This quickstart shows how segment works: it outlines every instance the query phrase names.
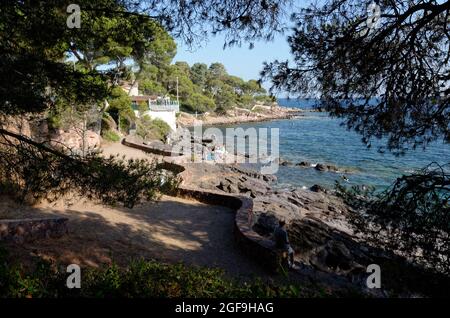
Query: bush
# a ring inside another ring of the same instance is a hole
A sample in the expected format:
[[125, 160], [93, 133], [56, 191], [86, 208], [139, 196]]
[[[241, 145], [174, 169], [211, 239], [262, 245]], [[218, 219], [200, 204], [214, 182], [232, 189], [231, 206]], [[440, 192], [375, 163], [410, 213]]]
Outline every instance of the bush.
[[106, 267], [84, 269], [82, 273], [82, 289], [68, 289], [65, 285], [68, 273], [63, 268], [47, 262], [40, 261], [35, 264], [33, 270], [26, 271], [22, 266], [8, 263], [3, 249], [0, 256], [0, 297], [28, 298], [41, 297], [93, 297], [97, 298], [112, 297], [140, 298], [161, 297], [169, 298], [178, 297], [214, 298], [219, 297], [297, 297], [324, 296], [323, 291], [317, 288], [310, 290], [289, 285], [279, 286], [272, 283], [266, 283], [259, 279], [255, 279], [248, 283], [243, 283], [226, 278], [221, 270], [196, 267], [189, 267], [182, 264], [169, 265], [151, 261], [140, 260], [134, 261], [127, 267], [121, 268], [114, 264]]
[[77, 155], [71, 155], [65, 154], [10, 132], [0, 130], [0, 142], [12, 137], [16, 138], [20, 142], [16, 144], [3, 142], [4, 146], [0, 147], [0, 181], [8, 179], [9, 185], [18, 189], [16, 195], [23, 200], [27, 195], [37, 199], [51, 196], [55, 198], [70, 191], [78, 192], [89, 198], [98, 199], [108, 204], [123, 203], [126, 207], [131, 207], [141, 199], [151, 200], [157, 197], [158, 193], [163, 190], [168, 190], [167, 185], [176, 186], [171, 177], [167, 175], [166, 171], [157, 167], [156, 162], [149, 162], [145, 160], [126, 160], [113, 156], [106, 158], [102, 157], [97, 154], [90, 154], [84, 157]]
[[166, 136], [170, 133], [171, 129], [169, 125], [164, 121], [160, 119], [152, 119], [148, 116], [144, 116], [138, 120], [136, 134], [146, 140], [153, 139], [162, 140], [160, 141], [165, 141]]
[[102, 137], [107, 141], [114, 142], [118, 142], [122, 139], [121, 138], [116, 132], [111, 130], [107, 130], [107, 131], [102, 132]]
[[377, 194], [371, 189], [363, 189], [356, 187], [349, 190], [337, 184], [337, 193], [342, 199], [360, 213], [353, 213], [351, 220], [356, 230], [364, 233], [366, 240], [380, 247], [384, 247], [437, 272], [450, 276], [450, 187], [450, 174], [447, 166], [442, 166], [434, 163], [413, 174], [398, 178], [385, 192]]

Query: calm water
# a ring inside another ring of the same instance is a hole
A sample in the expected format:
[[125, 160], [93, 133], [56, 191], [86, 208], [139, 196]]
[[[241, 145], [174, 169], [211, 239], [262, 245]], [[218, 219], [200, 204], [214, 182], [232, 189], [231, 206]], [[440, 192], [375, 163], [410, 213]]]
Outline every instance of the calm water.
[[[335, 165], [342, 169], [352, 170], [350, 173], [320, 172], [312, 168], [304, 168], [292, 166], [280, 166], [277, 174], [279, 185], [283, 187], [292, 185], [308, 187], [317, 184], [329, 187], [334, 185], [335, 180], [339, 180], [348, 185], [362, 184], [375, 186], [380, 189], [389, 185], [399, 176], [410, 173], [425, 166], [433, 161], [443, 164], [450, 162], [450, 145], [439, 142], [430, 145], [425, 151], [421, 150], [412, 151], [401, 157], [396, 157], [389, 153], [382, 154], [377, 151], [378, 145], [382, 145], [382, 141], [374, 141], [372, 149], [367, 149], [361, 141], [361, 136], [340, 126], [340, 119], [331, 118], [325, 113], [310, 112], [304, 118], [258, 123], [242, 124], [238, 126], [245, 128], [254, 127], [280, 128], [280, 158], [296, 163], [303, 161], [307, 161], [313, 164], [322, 163]], [[280, 105], [286, 106], [307, 108], [313, 106], [314, 100], [303, 101], [287, 100], [279, 100]], [[343, 180], [344, 174], [348, 181]]]

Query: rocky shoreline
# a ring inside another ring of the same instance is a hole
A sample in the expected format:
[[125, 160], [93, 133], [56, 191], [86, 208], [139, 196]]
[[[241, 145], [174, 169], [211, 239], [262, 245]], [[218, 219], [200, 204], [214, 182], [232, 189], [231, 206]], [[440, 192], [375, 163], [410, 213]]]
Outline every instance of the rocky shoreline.
[[[418, 286], [412, 277], [423, 277], [420, 279], [436, 281], [436, 276], [430, 272], [419, 269], [403, 258], [388, 251], [369, 244], [361, 233], [356, 232], [350, 221], [352, 213], [357, 213], [332, 191], [322, 189], [319, 185], [308, 188], [275, 189], [276, 177], [271, 175], [264, 175], [254, 170], [237, 165], [224, 164], [184, 163], [183, 165], [190, 175], [189, 185], [201, 189], [248, 197], [253, 201], [253, 230], [264, 238], [272, 239], [272, 234], [279, 220], [286, 220], [291, 245], [297, 253], [295, 259], [299, 268], [297, 273], [313, 282], [327, 285], [331, 288], [350, 287], [371, 297], [421, 297], [435, 292], [434, 287]], [[369, 289], [366, 283], [368, 275], [367, 269], [370, 264], [376, 264], [385, 270], [384, 275], [383, 287], [379, 289]], [[446, 279], [436, 291], [443, 287], [449, 279]]]
[[[395, 294], [407, 297], [421, 294], [426, 289], [422, 286], [416, 289], [415, 282], [408, 279], [422, 274], [424, 278], [433, 276], [428, 272], [420, 271], [405, 259], [385, 249], [371, 245], [363, 234], [358, 232], [351, 221], [354, 215], [362, 211], [355, 211], [342, 200], [334, 191], [315, 185], [308, 189], [295, 187], [279, 189], [275, 175], [263, 174], [249, 165], [233, 163], [218, 163], [211, 160], [192, 162], [192, 156], [181, 156], [177, 158], [171, 157], [178, 165], [182, 165], [190, 176], [186, 185], [207, 191], [221, 192], [228, 195], [249, 197], [253, 203], [251, 229], [262, 237], [271, 240], [273, 232], [280, 219], [286, 222], [291, 244], [296, 252], [296, 261], [299, 266], [301, 275], [310, 277], [311, 281], [321, 281], [326, 276], [326, 284], [336, 286], [344, 282], [365, 293], [378, 297], [390, 297], [391, 288], [395, 288]], [[376, 264], [382, 267], [395, 267], [397, 272], [390, 277], [391, 281], [385, 282], [382, 289], [368, 289], [366, 283], [368, 275], [366, 270], [370, 264]], [[338, 173], [351, 171], [324, 163], [312, 164], [307, 161], [297, 163], [289, 163], [301, 169], [307, 168]], [[191, 145], [195, 152], [207, 152], [214, 148], [214, 140], [199, 139], [191, 138]], [[279, 158], [279, 164], [286, 162]], [[403, 284], [397, 284], [400, 279]]]
[[207, 113], [199, 115], [193, 115], [182, 111], [177, 119], [177, 124], [182, 127], [192, 127], [196, 122], [200, 121], [205, 125], [212, 125], [235, 124], [255, 122], [261, 122], [275, 120], [290, 119], [303, 116], [304, 109], [281, 107], [277, 105], [272, 106], [258, 106], [261, 107], [265, 107], [260, 110], [256, 109], [255, 111], [240, 108], [236, 108], [221, 115]]

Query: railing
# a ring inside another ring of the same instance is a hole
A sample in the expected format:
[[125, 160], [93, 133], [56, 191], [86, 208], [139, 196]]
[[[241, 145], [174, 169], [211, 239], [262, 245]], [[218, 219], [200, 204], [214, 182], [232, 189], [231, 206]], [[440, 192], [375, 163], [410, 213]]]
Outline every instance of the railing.
[[174, 111], [178, 112], [179, 110], [179, 104], [175, 101], [164, 101], [158, 102], [160, 101], [156, 102], [149, 102], [149, 109], [152, 111]]

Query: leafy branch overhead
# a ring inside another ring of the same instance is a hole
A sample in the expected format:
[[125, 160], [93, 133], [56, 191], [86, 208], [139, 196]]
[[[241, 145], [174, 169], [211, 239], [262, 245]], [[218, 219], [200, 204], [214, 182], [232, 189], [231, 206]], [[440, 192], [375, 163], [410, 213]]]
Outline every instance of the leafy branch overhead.
[[[181, 77], [182, 70], [176, 66], [167, 74], [168, 67], [176, 51], [176, 45], [171, 35], [182, 39], [189, 44], [202, 40], [207, 33], [224, 32], [230, 44], [245, 40], [269, 37], [276, 31], [283, 29], [280, 20], [285, 6], [275, 1], [250, 2], [246, 1], [131, 1], [123, 0], [76, 1], [81, 9], [82, 28], [67, 28], [67, 7], [71, 2], [63, 0], [39, 1], [3, 1], [0, 11], [0, 116], [7, 119], [0, 121], [0, 149], [2, 181], [7, 181], [21, 193], [40, 196], [49, 191], [66, 191], [70, 186], [107, 201], [120, 201], [131, 206], [142, 197], [152, 197], [157, 189], [163, 190], [166, 183], [160, 184], [161, 171], [152, 165], [142, 162], [126, 162], [115, 159], [106, 159], [93, 155], [82, 158], [64, 153], [9, 131], [9, 116], [21, 116], [42, 118], [48, 117], [53, 126], [59, 125], [61, 112], [69, 107], [72, 113], [84, 112], [88, 109], [104, 110], [108, 98], [114, 109], [127, 120], [133, 115], [124, 105], [127, 100], [113, 89], [121, 80], [133, 81], [145, 76], [144, 89], [148, 92], [158, 89], [158, 93], [174, 94], [173, 75], [180, 74], [180, 79], [193, 86], [190, 76]], [[186, 106], [197, 104], [214, 108], [214, 101], [198, 88], [189, 101], [182, 99]], [[154, 85], [156, 70], [160, 70], [158, 79], [164, 84]], [[126, 64], [129, 59], [133, 62], [133, 69]]]
[[382, 193], [374, 194], [372, 189], [363, 189], [359, 187], [355, 187], [349, 190], [337, 183], [337, 194], [343, 198], [345, 202], [354, 208], [355, 212], [352, 216], [351, 220], [357, 231], [363, 233], [366, 240], [379, 247], [385, 247], [430, 268], [434, 271], [450, 274], [450, 269], [448, 259], [450, 255], [450, 175], [446, 166], [441, 166], [437, 163], [433, 163], [413, 174], [399, 178], [386, 190]]
[[104, 158], [94, 154], [90, 154], [84, 157], [65, 154], [22, 136], [0, 129], [0, 189], [8, 191], [22, 199], [26, 197], [43, 198], [55, 198], [66, 193], [80, 193], [89, 198], [100, 200], [108, 204], [122, 203], [127, 207], [132, 207], [142, 199], [152, 200], [157, 197], [158, 191], [172, 191], [177, 185], [177, 179], [172, 177], [163, 170], [157, 168], [155, 162], [150, 163], [146, 160], [125, 160], [116, 156]]
[[399, 154], [417, 147], [425, 147], [430, 142], [437, 139], [450, 142], [450, 108], [449, 104], [450, 88], [450, 35], [449, 31], [450, 1], [399, 1], [379, 1], [379, 18], [368, 13], [368, 3], [354, 0], [330, 0], [319, 6], [312, 6], [293, 16], [296, 26], [288, 40], [292, 53], [292, 63], [277, 61], [265, 65], [262, 75], [272, 81], [274, 90], [284, 90], [294, 94], [320, 96], [323, 106], [333, 115], [344, 118], [348, 126], [361, 133], [364, 142], [369, 146], [371, 138], [387, 137], [387, 148]]

